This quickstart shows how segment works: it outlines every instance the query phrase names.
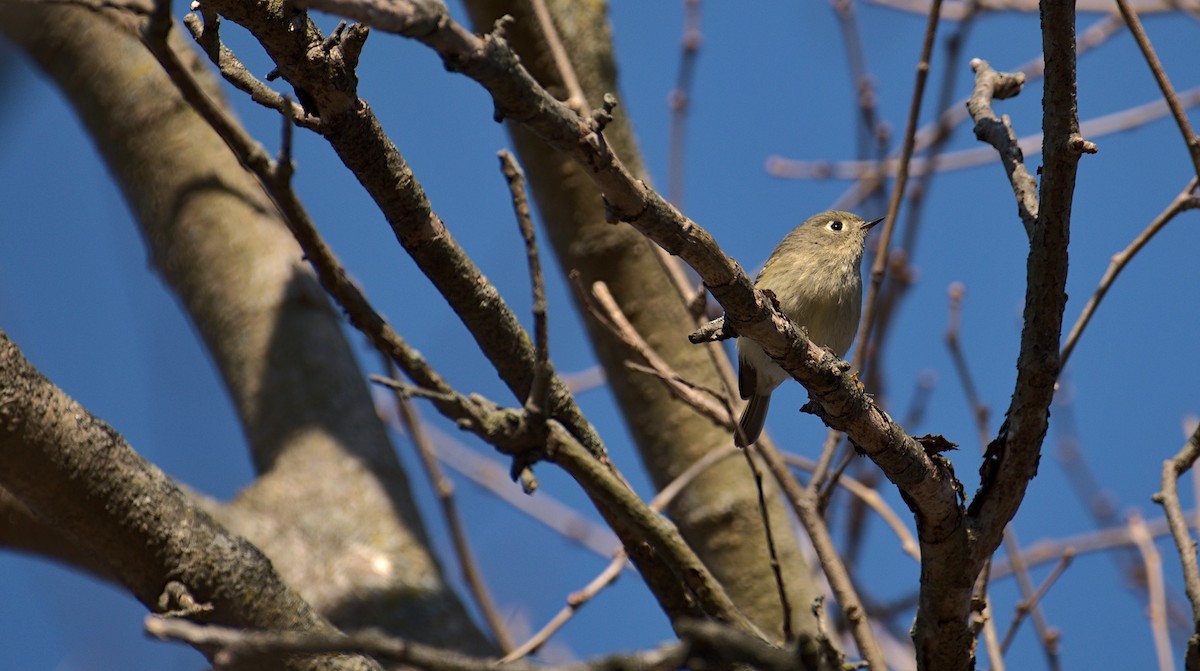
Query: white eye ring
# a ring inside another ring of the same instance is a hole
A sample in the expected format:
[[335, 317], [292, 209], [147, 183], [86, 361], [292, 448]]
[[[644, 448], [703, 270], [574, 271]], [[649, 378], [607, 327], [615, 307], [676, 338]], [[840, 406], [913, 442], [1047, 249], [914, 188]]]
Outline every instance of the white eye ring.
[[827, 224], [827, 228], [832, 231], [839, 232], [843, 230], [844, 226], [843, 222], [839, 220], [835, 220]]

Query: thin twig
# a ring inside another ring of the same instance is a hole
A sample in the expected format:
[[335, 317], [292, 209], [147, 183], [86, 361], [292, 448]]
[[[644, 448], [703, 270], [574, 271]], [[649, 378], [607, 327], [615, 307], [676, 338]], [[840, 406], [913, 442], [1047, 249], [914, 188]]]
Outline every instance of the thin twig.
[[971, 67], [975, 74], [974, 92], [966, 105], [975, 124], [974, 130], [976, 138], [993, 146], [999, 155], [1017, 201], [1019, 214], [1027, 235], [1031, 235], [1038, 216], [1039, 209], [1037, 181], [1025, 166], [1023, 154], [1008, 116], [998, 117], [992, 109], [992, 100], [1014, 97], [1020, 92], [1025, 82], [1025, 76], [1020, 73], [999, 73], [985, 61], [977, 58], [971, 60]]
[[[1015, 630], [1026, 614], [1030, 614], [1047, 657], [1048, 666], [1053, 671], [1059, 669], [1058, 635], [1047, 624], [1028, 568], [1022, 560], [1020, 546], [1013, 528], [1010, 524], [1004, 531], [1004, 543], [1023, 599], [1014, 613], [1014, 621], [1001, 647], [1002, 651], [1006, 650]], [[949, 323], [945, 339], [975, 422], [981, 451], [985, 451], [989, 440], [988, 414], [989, 410], [979, 397], [974, 385], [967, 360], [962, 348], [960, 335], [962, 306], [965, 290], [961, 283], [953, 283], [949, 290]]]
[[1128, 523], [1131, 536], [1142, 557], [1149, 589], [1148, 615], [1160, 671], [1172, 671], [1175, 667], [1166, 614], [1166, 596], [1161, 556], [1143, 519], [1136, 512], [1131, 514]]
[[[792, 611], [784, 581], [768, 509], [768, 504], [765, 493], [762, 473], [755, 462], [751, 450], [747, 449], [742, 451], [747, 464], [753, 474], [758, 498], [758, 508], [760, 512], [766, 537], [770, 565], [780, 599], [782, 626], [785, 642], [792, 643], [795, 639], [792, 622]], [[732, 417], [732, 405], [729, 411]]]
[[[887, 503], [876, 489], [867, 486], [855, 479], [847, 476], [842, 476], [837, 479], [837, 484], [877, 513], [897, 537], [901, 550], [916, 560], [920, 560], [919, 546], [905, 522]], [[789, 452], [782, 452], [783, 458], [788, 465], [810, 471], [814, 471], [816, 464], [811, 460]]]
[[[1070, 565], [1075, 555], [1073, 550], [1068, 549], [1060, 558], [1058, 562], [1039, 587], [1033, 590], [1031, 585], [1022, 584], [1023, 600], [1016, 605], [1013, 619], [1001, 645], [1001, 649], [1006, 652], [1026, 615], [1031, 615], [1034, 619], [1040, 640], [1047, 655], [1048, 666], [1052, 669], [1059, 669], [1061, 665], [1058, 649], [1060, 636], [1057, 630], [1042, 623], [1038, 624], [1039, 619], [1043, 619], [1039, 604], [1050, 588]], [[1020, 555], [1019, 545], [1012, 536], [1013, 549], [1009, 554], [1015, 566]], [[1028, 575], [1023, 571], [1017, 573], [1018, 581], [1022, 581], [1022, 575]]]
[[704, 38], [700, 30], [701, 0], [684, 0], [684, 25], [681, 47], [680, 63], [675, 85], [668, 97], [668, 107], [671, 113], [668, 136], [667, 196], [669, 201], [678, 208], [683, 209], [683, 205], [686, 138], [686, 122], [690, 105], [690, 99], [698, 53]]
[[[801, 180], [875, 180], [895, 175], [899, 162], [893, 157], [880, 160], [808, 160], [773, 157], [768, 160], [767, 169], [773, 176]], [[1131, 106], [1113, 113], [1097, 116], [1081, 122], [1080, 133], [1090, 138], [1098, 138], [1139, 128], [1171, 115], [1170, 108], [1162, 98], [1158, 97], [1141, 104]], [[996, 159], [995, 151], [984, 146], [944, 153], [934, 156], [914, 157], [910, 165], [910, 176], [918, 177], [963, 170], [994, 163]], [[1016, 138], [1016, 145], [1026, 158], [1040, 153], [1042, 140], [1041, 132]], [[1187, 110], [1200, 104], [1200, 88], [1193, 87], [1178, 93], [1179, 102]], [[1004, 74], [1018, 76], [1024, 74], [1018, 71]], [[836, 207], [849, 206], [837, 203]]]
[[[512, 650], [515, 644], [496, 606], [495, 601], [475, 558], [468, 536], [456, 503], [454, 485], [441, 469], [433, 446], [426, 433], [418, 412], [405, 394], [398, 390], [394, 394], [397, 416], [416, 449], [427, 478], [431, 484], [442, 511], [462, 576], [491, 631], [499, 648], [505, 652]], [[385, 360], [390, 375], [396, 376], [395, 363]]]
[[857, 155], [861, 160], [871, 156], [880, 161], [886, 156], [889, 142], [887, 126], [879, 122], [874, 83], [867, 66], [861, 33], [856, 17], [853, 0], [830, 0], [831, 4], [837, 17], [850, 71], [850, 81], [855, 91], [855, 99], [859, 114], [859, 121], [857, 125]]
[[[535, 652], [581, 608], [605, 588], [617, 579], [629, 561], [624, 549], [619, 547], [614, 553], [609, 565], [582, 589], [569, 595], [565, 606], [538, 631], [526, 641], [511, 651], [499, 661], [505, 663], [520, 659]], [[657, 494], [648, 504], [652, 510], [661, 511], [673, 501], [684, 488], [710, 467], [740, 451], [731, 447], [711, 451], [682, 472]]]
[[[534, 322], [535, 370], [529, 394], [525, 401], [525, 408], [536, 422], [544, 423], [549, 405], [549, 386], [553, 373], [550, 362], [546, 291], [525, 184], [524, 174], [513, 155], [505, 149], [498, 153], [502, 171], [509, 188], [511, 201], [525, 248], [532, 295], [531, 310]], [[537, 479], [528, 465], [522, 465], [517, 476], [527, 494], [537, 489]]]
[[525, 189], [525, 177], [514, 156], [508, 150], [501, 150], [498, 154], [501, 164], [502, 172], [508, 184], [513, 208], [525, 246], [527, 260], [532, 290], [532, 311], [534, 319], [534, 336], [538, 363], [544, 365], [549, 359], [549, 353], [546, 292], [530, 209]]
[[1193, 129], [1180, 101], [1136, 13], [1126, 0], [1115, 0], [1124, 20], [1143, 54], [1181, 132], [1196, 174], [1200, 179], [1200, 138]]
[[905, 129], [899, 165], [890, 198], [882, 232], [877, 245], [869, 283], [863, 303], [863, 311], [855, 344], [854, 369], [861, 371], [867, 355], [867, 343], [870, 337], [877, 307], [876, 300], [885, 275], [889, 251], [898, 213], [905, 194], [911, 161], [914, 151], [917, 126], [930, 66], [930, 60], [940, 15], [941, 0], [932, 0], [920, 56], [916, 69], [916, 78]]
[[553, 58], [560, 77], [568, 95], [564, 103], [578, 113], [580, 117], [586, 118], [589, 111], [589, 103], [576, 75], [575, 71], [550, 14], [544, 0], [531, 0], [531, 4], [538, 22], [540, 29]]
[[866, 666], [873, 671], [886, 669], [885, 658], [872, 630], [866, 610], [835, 547], [824, 520], [820, 515], [814, 490], [800, 486], [788, 470], [786, 463], [777, 451], [756, 444], [755, 448], [763, 458], [768, 468], [780, 484], [800, 522], [804, 527], [816, 551], [823, 570], [846, 619], [849, 623], [851, 632]]
[[[1045, 539], [1026, 546], [1022, 551], [1022, 560], [1030, 567], [1059, 561], [1064, 554], [1071, 553], [1078, 555], [1109, 551], [1115, 548], [1135, 545], [1126, 524], [1108, 527], [1098, 530], [1060, 538]], [[1170, 533], [1168, 521], [1163, 517], [1143, 522], [1152, 537], [1164, 536]], [[993, 576], [1004, 577], [1011, 575], [1014, 570], [1009, 559], [997, 559], [993, 565]], [[1185, 512], [1185, 518], [1190, 517], [1189, 528], [1196, 530], [1200, 525], [1194, 518], [1200, 513], [1200, 509]]]
[[619, 548], [609, 563], [600, 573], [581, 589], [568, 595], [566, 599], [566, 605], [529, 638], [506, 654], [497, 662], [506, 665], [535, 653], [585, 605], [607, 587], [616, 581], [628, 563], [628, 557], [623, 548]]
[[[353, 653], [401, 663], [407, 666], [432, 671], [490, 671], [495, 669], [494, 660], [468, 656], [454, 651], [413, 642], [372, 631], [351, 634], [274, 631], [258, 631], [198, 624], [185, 620], [148, 616], [144, 623], [146, 633], [159, 639], [183, 641], [198, 647], [218, 650], [213, 656], [215, 666], [219, 667], [238, 661], [277, 657], [282, 654]], [[676, 668], [683, 665], [687, 657], [687, 645], [679, 640], [654, 650], [558, 667], [562, 671], [585, 671], [589, 669], [621, 668], [644, 671], [660, 668]], [[550, 668], [519, 662], [506, 667], [510, 671], [546, 671]]]
[[654, 372], [666, 385], [671, 394], [717, 424], [728, 427], [734, 426], [734, 417], [721, 401], [722, 395], [712, 390], [708, 390], [685, 379], [674, 370], [641, 336], [626, 317], [604, 282], [594, 282], [589, 295], [580, 288], [585, 305], [594, 318], [646, 362]]
[[1072, 328], [1062, 348], [1060, 359], [1064, 368], [1083, 331], [1087, 326], [1100, 302], [1104, 297], [1117, 277], [1139, 251], [1178, 214], [1187, 210], [1200, 208], [1200, 199], [1195, 194], [1200, 178], [1193, 177], [1184, 188], [1166, 208], [1123, 250], [1113, 256], [1105, 273]]
[[1173, 458], [1163, 461], [1160, 490], [1153, 499], [1162, 506], [1181, 561], [1186, 593], [1191, 604], [1193, 615], [1193, 629], [1188, 641], [1186, 657], [1187, 669], [1194, 669], [1200, 660], [1200, 566], [1197, 559], [1197, 543], [1188, 530], [1187, 520], [1181, 506], [1178, 493], [1178, 479], [1192, 467], [1200, 456], [1200, 422], [1183, 447]]
[[962, 304], [965, 293], [965, 286], [959, 282], [953, 282], [948, 289], [949, 303], [949, 324], [944, 338], [974, 420], [981, 445], [986, 446], [989, 435], [988, 421], [990, 410], [979, 397], [975, 386], [962, 348], [960, 336]]
[[[996, 12], [1023, 12], [1036, 13], [1039, 7], [1039, 0], [947, 0], [943, 14], [945, 19], [953, 21], [962, 20], [969, 12], [978, 10]], [[1139, 0], [1144, 12], [1161, 13], [1181, 11], [1195, 12], [1200, 8], [1199, 0]], [[929, 0], [867, 0], [873, 4], [894, 9], [923, 15], [928, 11], [930, 4]], [[1077, 0], [1074, 5], [1079, 13], [1090, 12], [1111, 12], [1111, 0]]]
[[226, 81], [245, 93], [255, 102], [264, 107], [280, 112], [284, 117], [309, 130], [317, 130], [320, 122], [318, 118], [310, 114], [299, 104], [292, 101], [255, 77], [233, 52], [224, 45], [219, 36], [218, 26], [219, 17], [212, 15], [211, 25], [207, 19], [203, 20], [195, 14], [189, 13], [183, 17], [183, 23]]
[[[1001, 646], [1002, 650], [1006, 651], [1017, 628], [1026, 615], [1030, 616], [1045, 654], [1048, 668], [1052, 671], [1058, 671], [1061, 667], [1058, 645], [1060, 638], [1056, 630], [1048, 625], [1040, 605], [1039, 590], [1034, 587], [1028, 567], [1023, 560], [1019, 544], [1013, 528], [1005, 528], [1003, 539], [1008, 556], [1023, 600], [1016, 607], [1013, 620]], [[1058, 566], [1065, 567], [1074, 555], [1073, 550], [1068, 550], [1060, 557]]]
[[[937, 120], [927, 124], [918, 131], [916, 147], [921, 150], [933, 143], [944, 127], [954, 127], [969, 118], [965, 105], [968, 99], [964, 99], [943, 108]], [[1076, 46], [1077, 55], [1081, 55], [1105, 42], [1123, 25], [1116, 13], [1109, 13], [1078, 35]], [[853, 210], [880, 185], [880, 176], [875, 173], [866, 173], [833, 202], [832, 208]], [[1025, 75], [1028, 82], [1044, 75], [1044, 58], [1040, 55], [1012, 70]], [[772, 157], [767, 159], [767, 172], [772, 175], [776, 159]], [[893, 152], [889, 158], [894, 158], [898, 152]]]
[[596, 364], [575, 372], [564, 372], [559, 374], [570, 392], [577, 397], [586, 392], [605, 386], [607, 382], [604, 369], [600, 365]]

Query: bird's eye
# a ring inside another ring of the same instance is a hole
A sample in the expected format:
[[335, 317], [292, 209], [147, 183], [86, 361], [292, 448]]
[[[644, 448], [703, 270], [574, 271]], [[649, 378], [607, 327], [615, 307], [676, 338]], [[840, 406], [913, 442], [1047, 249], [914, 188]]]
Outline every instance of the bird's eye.
[[843, 230], [843, 224], [840, 220], [836, 220], [828, 224], [828, 228], [833, 231], [837, 232]]

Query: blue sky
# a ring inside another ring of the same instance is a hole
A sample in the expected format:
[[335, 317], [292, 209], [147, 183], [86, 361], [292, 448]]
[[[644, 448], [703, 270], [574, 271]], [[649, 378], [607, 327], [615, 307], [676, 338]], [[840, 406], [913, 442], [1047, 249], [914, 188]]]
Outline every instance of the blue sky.
[[[175, 301], [150, 269], [136, 228], [89, 140], [62, 99], [22, 58], [14, 58], [8, 87], [18, 92], [0, 103], [0, 201], [5, 203], [0, 251], [0, 325], [48, 377], [121, 432], [136, 449], [172, 476], [210, 495], [229, 498], [252, 478], [242, 436], [210, 362]], [[826, 3], [766, 2], [748, 12], [736, 3], [704, 3], [700, 54], [689, 122], [685, 211], [747, 268], [757, 267], [788, 229], [836, 200], [849, 183], [782, 180], [765, 174], [766, 158], [855, 159], [854, 94], [834, 13]], [[1054, 447], [1069, 416], [1088, 464], [1121, 513], [1160, 516], [1152, 502], [1161, 462], [1181, 447], [1186, 419], [1200, 411], [1200, 361], [1195, 345], [1200, 289], [1194, 258], [1200, 242], [1196, 211], [1179, 217], [1135, 259], [1109, 294], [1075, 352], [1064, 379], [1072, 404], [1054, 415], [1041, 466], [1014, 526], [1023, 544], [1091, 530], [1089, 513], [1068, 487]], [[952, 458], [970, 493], [977, 482], [977, 435], [944, 344], [947, 287], [954, 281], [966, 285], [962, 330], [968, 359], [994, 433], [1012, 390], [1022, 305], [1026, 242], [1004, 172], [995, 163], [940, 176], [930, 192], [915, 262], [918, 273], [887, 347], [885, 400], [895, 417], [905, 415], [918, 375], [937, 379], [924, 421], [909, 431], [942, 433], [963, 446]], [[483, 90], [465, 77], [449, 74], [426, 47], [377, 32], [363, 53], [360, 89], [409, 161], [442, 219], [521, 316], [529, 304], [524, 258], [494, 153], [510, 145]], [[60, 669], [199, 668], [203, 659], [186, 648], [142, 640], [142, 607], [119, 591], [36, 558], [0, 553], [0, 628], [8, 633], [0, 668]], [[298, 137], [296, 186], [325, 235], [382, 311], [393, 318], [418, 311], [428, 318], [404, 321], [402, 332], [458, 388], [512, 401], [482, 357], [464, 356], [471, 338], [397, 245], [381, 216], [326, 146], [302, 131]], [[1177, 129], [1168, 117], [1126, 133], [1093, 138], [1101, 152], [1082, 159], [1075, 201], [1066, 323], [1071, 325], [1109, 262], [1183, 187], [1192, 170]], [[502, 608], [512, 620], [537, 628], [605, 564], [460, 479], [461, 508]], [[1143, 597], [1122, 589], [1123, 578], [1108, 556], [1078, 557], [1044, 602], [1048, 621], [1062, 631], [1062, 657], [1068, 668], [1145, 668], [1154, 662]], [[678, 66], [683, 3], [614, 1], [610, 5], [622, 81], [619, 113], [631, 117], [655, 184], [666, 185], [667, 98]], [[554, 642], [554, 653], [581, 656], [651, 646], [671, 633], [636, 576], [629, 575], [585, 608]], [[924, 17], [861, 4], [858, 16], [881, 110], [897, 141], [909, 104]], [[1129, 34], [1122, 31], [1079, 62], [1079, 108], [1084, 120], [1157, 99], [1157, 89]], [[979, 19], [963, 52], [1008, 69], [1035, 57], [1040, 45], [1037, 14], [1005, 13]], [[1199, 86], [1194, 45], [1200, 25], [1185, 18], [1146, 17], [1146, 27], [1177, 90]], [[916, 586], [917, 570], [876, 522], [859, 579], [879, 598], [902, 597]], [[556, 276], [550, 288], [551, 348], [559, 371], [579, 371], [593, 364], [564, 283]], [[824, 433], [818, 421], [793, 411], [806, 397], [797, 385], [784, 385], [767, 426], [791, 450], [814, 456]], [[580, 398], [622, 468], [647, 497], [650, 493], [607, 392], [600, 388]], [[1040, 132], [1041, 81], [1033, 81], [1017, 99], [997, 103], [1022, 137]], [[272, 148], [279, 139], [277, 118], [233, 94], [234, 104], [248, 127]], [[541, 468], [542, 491], [592, 515], [585, 501], [567, 478]], [[1008, 659], [1014, 668], [1039, 668], [1043, 657], [1027, 624]], [[930, 121], [945, 65], [941, 44], [956, 25], [943, 23], [921, 121]], [[446, 562], [449, 548], [426, 485], [414, 476], [423, 511]], [[1010, 580], [992, 590], [1002, 631], [1018, 596]], [[243, 37], [230, 43], [255, 73], [270, 69], [257, 47]], [[1170, 592], [1183, 597], [1173, 545], [1160, 541]], [[980, 147], [967, 127], [958, 128], [950, 150]], [[965, 65], [955, 72], [956, 99], [968, 93], [972, 75]], [[407, 464], [416, 465], [400, 436], [394, 441]], [[438, 426], [485, 453], [445, 423]], [[1100, 19], [1084, 14], [1080, 28]], [[904, 507], [885, 485], [889, 502]]]

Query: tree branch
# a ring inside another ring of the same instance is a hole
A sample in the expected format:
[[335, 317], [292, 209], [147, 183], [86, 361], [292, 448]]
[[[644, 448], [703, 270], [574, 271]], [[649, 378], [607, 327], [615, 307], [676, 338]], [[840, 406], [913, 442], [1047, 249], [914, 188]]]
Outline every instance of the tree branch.
[[[1178, 479], [1193, 467], [1200, 454], [1200, 423], [1178, 453], [1172, 458], [1164, 461], [1161, 476], [1161, 489], [1153, 499], [1162, 506], [1181, 562], [1186, 592], [1193, 611], [1193, 630], [1188, 640], [1185, 663], [1188, 671], [1194, 671], [1200, 667], [1200, 565], [1197, 560], [1197, 542], [1190, 534], [1187, 521], [1178, 496]], [[1147, 525], [1143, 522], [1140, 526], [1144, 529]], [[1150, 536], [1147, 530], [1142, 536]]]
[[[0, 484], [41, 518], [61, 529], [75, 541], [104, 560], [110, 570], [146, 608], [156, 613], [176, 608], [170, 599], [161, 602], [167, 583], [180, 583], [196, 602], [212, 606], [200, 619], [233, 627], [333, 633], [337, 630], [285, 584], [259, 549], [227, 531], [193, 504], [163, 473], [136, 454], [116, 431], [81, 407], [34, 369], [4, 332], [0, 330], [0, 424]], [[284, 668], [303, 669], [327, 668], [364, 669], [377, 668], [365, 658], [309, 658], [289, 661]]]

